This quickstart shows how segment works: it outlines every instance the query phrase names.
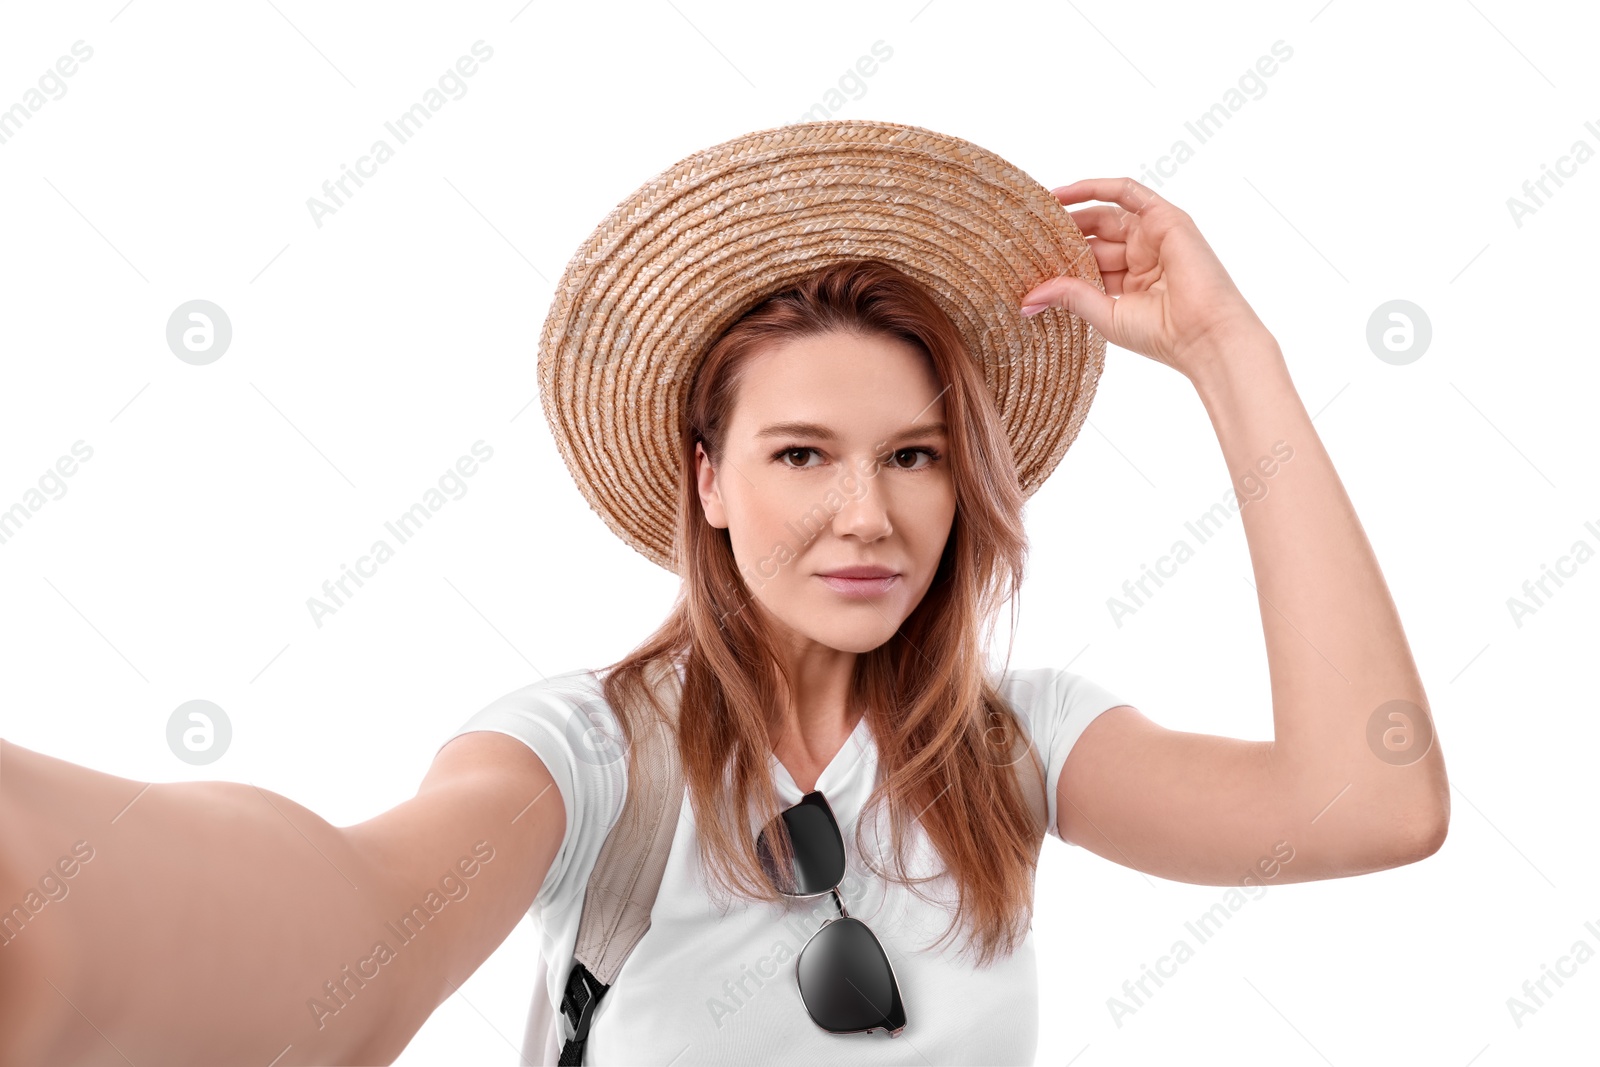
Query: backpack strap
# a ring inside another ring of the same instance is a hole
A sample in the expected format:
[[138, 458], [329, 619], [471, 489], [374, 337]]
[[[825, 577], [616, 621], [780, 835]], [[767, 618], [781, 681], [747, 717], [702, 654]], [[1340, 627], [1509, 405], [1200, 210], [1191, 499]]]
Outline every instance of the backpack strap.
[[574, 960], [560, 1008], [573, 1029], [561, 1048], [560, 1065], [581, 1065], [593, 1014], [626, 959], [650, 927], [650, 914], [661, 882], [681, 807], [683, 780], [673, 731], [682, 691], [674, 664], [660, 659], [650, 666], [658, 671], [653, 685], [672, 722], [658, 719], [635, 730], [628, 752], [627, 784], [622, 814], [605, 839], [587, 885], [575, 946]]

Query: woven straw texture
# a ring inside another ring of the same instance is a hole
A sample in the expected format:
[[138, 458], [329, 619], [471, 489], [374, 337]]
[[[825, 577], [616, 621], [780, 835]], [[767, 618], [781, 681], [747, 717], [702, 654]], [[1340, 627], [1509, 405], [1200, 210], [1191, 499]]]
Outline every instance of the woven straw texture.
[[1103, 366], [1105, 340], [1084, 321], [1059, 308], [1023, 318], [1019, 297], [1046, 278], [1074, 274], [1105, 290], [1093, 254], [1069, 214], [1045, 187], [997, 155], [962, 139], [917, 127], [865, 119], [796, 123], [745, 135], [690, 155], [647, 182], [610, 212], [573, 256], [557, 285], [540, 339], [537, 376], [543, 410], [564, 461], [583, 495], [615, 534], [657, 565], [681, 574], [675, 550], [681, 423], [694, 366], [714, 341], [749, 308], [807, 273], [841, 259], [874, 258], [888, 262], [926, 287], [963, 335], [968, 351], [980, 364], [1010, 441], [1023, 493], [1030, 497], [1054, 470], [1082, 427]]

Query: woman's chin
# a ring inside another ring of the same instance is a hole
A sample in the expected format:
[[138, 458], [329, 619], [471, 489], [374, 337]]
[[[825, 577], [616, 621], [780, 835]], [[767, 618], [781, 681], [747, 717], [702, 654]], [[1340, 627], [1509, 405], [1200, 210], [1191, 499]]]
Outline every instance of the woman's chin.
[[872, 620], [839, 620], [829, 621], [819, 620], [817, 624], [799, 631], [813, 641], [842, 652], [863, 653], [870, 652], [886, 643], [895, 634], [895, 626], [891, 621], [893, 617], [874, 616]]

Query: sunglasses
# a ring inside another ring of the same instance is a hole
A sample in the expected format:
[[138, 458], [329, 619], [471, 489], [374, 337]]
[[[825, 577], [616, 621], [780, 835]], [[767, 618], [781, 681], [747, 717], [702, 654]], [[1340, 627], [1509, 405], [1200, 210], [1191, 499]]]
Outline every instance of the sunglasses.
[[[895, 973], [881, 944], [866, 923], [849, 915], [837, 890], [845, 875], [845, 845], [833, 811], [821, 792], [812, 790], [759, 833], [756, 844], [761, 863], [773, 885], [782, 895], [800, 900], [831, 894], [841, 916], [829, 919], [806, 943], [796, 959], [796, 975], [802, 1000], [813, 1021], [823, 1030], [837, 1034], [866, 1033], [878, 1028], [898, 1037], [907, 1022]], [[768, 835], [781, 826], [793, 847], [793, 860], [788, 871], [780, 871]]]

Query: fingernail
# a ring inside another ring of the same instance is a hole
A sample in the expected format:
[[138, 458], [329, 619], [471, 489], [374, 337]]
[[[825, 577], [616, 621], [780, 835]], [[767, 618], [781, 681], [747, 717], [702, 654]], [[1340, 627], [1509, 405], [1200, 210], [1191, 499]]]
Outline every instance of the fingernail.
[[1021, 314], [1025, 317], [1034, 315], [1050, 306], [1050, 304], [1038, 303], [1026, 304], [1021, 307]]

